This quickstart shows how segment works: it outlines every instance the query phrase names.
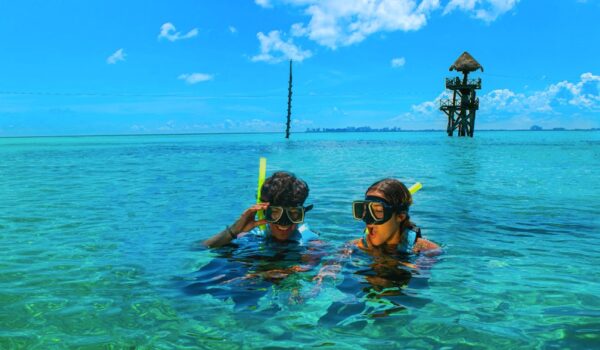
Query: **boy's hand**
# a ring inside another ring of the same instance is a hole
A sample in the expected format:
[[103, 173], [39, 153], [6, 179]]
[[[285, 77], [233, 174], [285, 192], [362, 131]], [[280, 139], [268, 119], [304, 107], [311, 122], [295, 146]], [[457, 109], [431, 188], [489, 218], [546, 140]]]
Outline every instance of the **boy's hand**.
[[256, 213], [260, 210], [265, 210], [269, 205], [269, 203], [260, 203], [254, 205], [246, 210], [234, 224], [230, 228], [236, 235], [242, 232], [247, 232], [260, 225], [264, 225], [268, 222], [265, 220], [255, 220]]

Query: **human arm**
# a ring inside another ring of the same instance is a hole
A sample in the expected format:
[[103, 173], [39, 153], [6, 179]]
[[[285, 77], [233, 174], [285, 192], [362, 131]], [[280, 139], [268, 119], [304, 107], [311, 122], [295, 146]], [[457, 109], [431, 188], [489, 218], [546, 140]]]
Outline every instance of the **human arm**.
[[220, 247], [229, 243], [236, 238], [241, 232], [247, 232], [260, 225], [266, 224], [266, 220], [255, 220], [255, 215], [257, 211], [264, 210], [268, 207], [269, 203], [261, 203], [254, 205], [243, 212], [240, 218], [231, 225], [226, 227], [224, 230], [216, 234], [203, 242], [204, 245], [209, 248], [215, 248]]
[[418, 238], [413, 248], [413, 252], [416, 253], [421, 253], [427, 256], [431, 256], [431, 257], [439, 255], [443, 252], [442, 251], [441, 247], [437, 244], [433, 242], [423, 238]]
[[316, 282], [317, 288], [319, 288], [325, 278], [329, 278], [333, 280], [337, 280], [337, 275], [341, 270], [343, 261], [352, 255], [354, 248], [360, 246], [360, 240], [358, 239], [347, 243], [338, 253], [335, 259], [328, 261], [324, 262], [323, 265], [316, 276], [312, 280]]

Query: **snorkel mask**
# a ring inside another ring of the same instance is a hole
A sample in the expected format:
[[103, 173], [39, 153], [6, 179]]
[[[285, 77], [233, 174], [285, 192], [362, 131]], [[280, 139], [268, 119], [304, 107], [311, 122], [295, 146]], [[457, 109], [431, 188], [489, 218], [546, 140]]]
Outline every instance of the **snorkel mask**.
[[382, 198], [373, 196], [366, 196], [364, 201], [354, 201], [352, 205], [353, 211], [353, 215], [356, 220], [361, 220], [368, 224], [381, 225], [388, 221], [395, 213], [399, 213], [404, 211], [408, 211], [408, 206], [404, 204], [398, 207], [391, 205], [389, 202]]
[[305, 207], [303, 206], [293, 206], [289, 207], [279, 206], [273, 206], [271, 205], [264, 211], [267, 222], [284, 226], [289, 226], [289, 225], [302, 223], [304, 221], [305, 213], [309, 211], [313, 208], [312, 204]]

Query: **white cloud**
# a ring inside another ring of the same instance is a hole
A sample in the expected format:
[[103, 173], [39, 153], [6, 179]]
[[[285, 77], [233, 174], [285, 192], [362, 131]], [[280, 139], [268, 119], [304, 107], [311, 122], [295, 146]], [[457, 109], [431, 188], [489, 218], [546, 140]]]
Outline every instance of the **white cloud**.
[[120, 61], [125, 61], [126, 54], [122, 48], [120, 48], [107, 58], [107, 63], [110, 64], [115, 64]]
[[230, 32], [230, 33], [234, 34], [237, 33], [237, 28], [233, 26], [229, 26], [228, 28]]
[[[596, 124], [600, 114], [600, 76], [588, 72], [581, 75], [578, 82], [562, 81], [548, 86], [544, 89], [527, 93], [520, 93], [505, 89], [497, 89], [479, 97], [480, 101], [480, 109], [478, 113], [478, 122], [486, 127], [503, 128], [529, 128], [533, 123], [549, 127], [561, 126], [560, 121], [564, 124], [570, 123], [572, 118], [579, 118], [576, 125], [562, 125], [569, 127], [590, 127]], [[449, 91], [445, 91], [432, 101], [427, 101], [411, 106], [410, 111], [399, 115], [389, 121], [395, 122], [402, 121], [411, 123], [429, 123], [440, 126], [440, 118], [444, 119], [445, 115], [439, 110], [439, 100], [450, 97]], [[588, 119], [582, 118], [580, 114], [587, 115]]]
[[417, 104], [411, 106], [410, 111], [397, 116], [391, 119], [390, 121], [396, 122], [400, 121], [417, 122], [417, 121], [426, 122], [433, 119], [437, 119], [441, 117], [439, 109], [440, 100], [450, 97], [448, 91], [444, 91], [439, 95], [432, 101], [427, 101]]
[[514, 8], [520, 0], [451, 0], [444, 9], [443, 14], [447, 14], [457, 9], [470, 13], [474, 17], [489, 23], [497, 19], [498, 17]]
[[198, 33], [198, 29], [194, 28], [184, 35], [179, 32], [177, 32], [175, 27], [171, 22], [166, 22], [161, 26], [161, 30], [158, 36], [158, 40], [163, 38], [168, 40], [172, 42], [179, 40], [187, 39], [195, 37]]
[[482, 112], [504, 111], [514, 113], [528, 114], [537, 113], [560, 113], [571, 108], [593, 112], [600, 112], [600, 77], [589, 72], [581, 75], [579, 81], [575, 83], [564, 81], [549, 85], [546, 89], [526, 94], [513, 92], [507, 89], [501, 89], [492, 91], [480, 98], [480, 105], [482, 108]]
[[[319, 44], [333, 49], [358, 43], [364, 40], [371, 35], [379, 32], [414, 31], [421, 29], [427, 24], [428, 18], [433, 11], [444, 9], [444, 15], [458, 9], [470, 13], [473, 17], [489, 23], [515, 7], [519, 0], [449, 0], [445, 6], [441, 5], [441, 0], [295, 0], [280, 0], [279, 3], [300, 7], [310, 19], [303, 23], [294, 23], [289, 30], [292, 36], [305, 36]], [[254, 0], [257, 4], [263, 7], [272, 7], [276, 1]]]
[[213, 75], [202, 73], [186, 73], [178, 76], [179, 81], [180, 80], [184, 80], [186, 83], [191, 84], [195, 84], [201, 82], [208, 81], [213, 79]]
[[439, 8], [439, 0], [423, 0], [418, 4], [413, 0], [367, 0], [359, 1], [337, 0], [289, 0], [289, 2], [306, 8], [305, 13], [311, 17], [310, 22], [306, 25], [299, 23], [294, 24], [291, 31], [294, 36], [306, 36], [321, 45], [334, 49], [340, 46], [345, 46], [360, 42], [370, 35], [382, 31], [408, 31], [421, 29], [427, 22], [427, 15], [432, 11]]
[[290, 38], [287, 42], [282, 40], [279, 31], [271, 31], [267, 36], [260, 32], [256, 35], [260, 42], [260, 52], [258, 55], [251, 57], [252, 61], [262, 61], [270, 63], [275, 63], [290, 59], [297, 61], [301, 61], [312, 56], [312, 53], [308, 50], [303, 50], [295, 45]]
[[176, 122], [172, 120], [168, 120], [164, 125], [158, 127], [157, 130], [164, 132], [167, 131], [172, 131], [176, 130]]
[[[203, 132], [279, 132], [283, 133], [285, 130], [285, 121], [275, 121], [256, 118], [241, 120], [225, 118], [217, 122], [200, 122], [194, 121], [187, 123], [180, 120], [168, 120], [158, 124], [151, 123], [151, 125], [139, 124], [130, 125], [129, 130], [135, 133], [149, 133], [153, 132], [164, 133], [180, 133]], [[292, 119], [292, 132], [304, 132], [306, 128], [313, 125], [313, 121], [309, 120]]]
[[135, 124], [130, 126], [130, 130], [134, 132], [143, 132], [147, 131], [147, 128], [143, 125]]
[[292, 126], [300, 128], [302, 127], [306, 128], [305, 127], [311, 126], [315, 123], [311, 120], [297, 119], [292, 119]]
[[272, 3], [271, 5], [270, 0], [255, 0], [255, 3], [259, 6], [266, 8], [268, 8], [272, 7]]
[[399, 67], [403, 67], [405, 65], [406, 61], [404, 57], [398, 57], [400, 58], [395, 58], [391, 60], [391, 66], [395, 68]]

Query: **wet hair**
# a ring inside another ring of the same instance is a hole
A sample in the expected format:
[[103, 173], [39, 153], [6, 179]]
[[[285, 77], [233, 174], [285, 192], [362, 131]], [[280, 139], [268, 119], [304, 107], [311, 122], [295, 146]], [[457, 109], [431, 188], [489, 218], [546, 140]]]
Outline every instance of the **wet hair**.
[[261, 190], [261, 201], [270, 203], [274, 205], [287, 206], [297, 206], [302, 205], [308, 196], [309, 192], [309, 188], [305, 181], [298, 178], [292, 173], [284, 171], [279, 171], [272, 174], [272, 176], [266, 179]]
[[404, 184], [398, 180], [391, 178], [385, 178], [374, 183], [368, 188], [365, 194], [371, 191], [378, 191], [383, 193], [385, 199], [395, 208], [397, 213], [403, 213], [406, 215], [406, 219], [402, 222], [401, 227], [403, 233], [406, 228], [415, 225], [410, 221], [409, 208], [413, 202], [411, 193]]

